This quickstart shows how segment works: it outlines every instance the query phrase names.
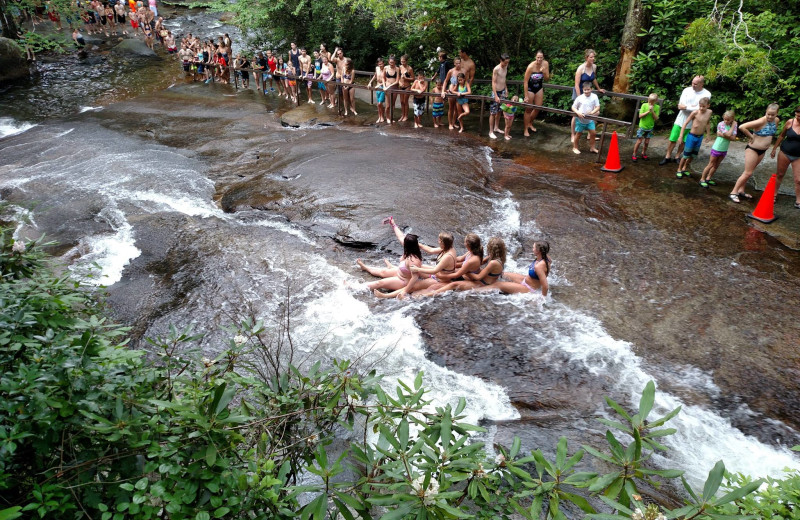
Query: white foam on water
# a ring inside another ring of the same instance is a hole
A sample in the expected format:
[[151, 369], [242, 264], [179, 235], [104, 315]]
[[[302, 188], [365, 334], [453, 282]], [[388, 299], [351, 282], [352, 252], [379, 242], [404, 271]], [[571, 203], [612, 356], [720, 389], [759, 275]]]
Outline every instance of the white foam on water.
[[103, 110], [103, 107], [81, 106], [79, 110], [79, 113], [83, 113], [89, 111], [99, 111]]
[[188, 196], [176, 196], [173, 194], [162, 193], [149, 190], [131, 191], [121, 200], [127, 200], [152, 203], [147, 209], [154, 212], [161, 211], [175, 211], [189, 216], [212, 217], [223, 217], [224, 213], [215, 205], [209, 200]]
[[493, 162], [492, 158], [493, 150], [492, 148], [488, 146], [483, 146], [484, 156], [487, 164], [487, 168], [491, 174], [494, 172], [493, 167]]
[[393, 394], [398, 378], [410, 384], [420, 370], [424, 372], [424, 384], [431, 391], [428, 395], [435, 407], [449, 403], [455, 405], [462, 396], [467, 399], [466, 421], [476, 425], [483, 418], [494, 420], [508, 420], [520, 417], [503, 388], [475, 377], [456, 373], [426, 359], [421, 333], [410, 314], [423, 303], [417, 302], [401, 302], [393, 301], [379, 302], [377, 312], [371, 312], [369, 305], [355, 294], [353, 288], [359, 285], [357, 280], [314, 254], [308, 269], [335, 286], [331, 291], [321, 291], [317, 284], [308, 285], [312, 299], [306, 304], [295, 331], [308, 345], [323, 344], [327, 356], [342, 359], [354, 359], [364, 355], [366, 361], [379, 361], [379, 371], [385, 375], [383, 387]]
[[112, 285], [121, 279], [124, 268], [135, 258], [142, 253], [135, 245], [133, 229], [121, 211], [115, 208], [107, 207], [99, 212], [98, 218], [108, 223], [113, 230], [115, 234], [84, 237], [75, 248], [67, 252], [65, 256], [70, 256], [76, 253], [80, 254], [80, 258], [68, 267], [74, 277], [89, 285]]
[[248, 225], [252, 225], [261, 226], [278, 230], [293, 236], [310, 245], [314, 245], [317, 243], [308, 237], [308, 235], [299, 228], [284, 220], [272, 218], [265, 219], [248, 223]]
[[24, 122], [19, 122], [9, 117], [0, 117], [0, 139], [20, 134], [38, 125], [36, 124]]
[[59, 138], [67, 135], [74, 131], [74, 128], [71, 128], [59, 133], [53, 136], [55, 138]]
[[[664, 438], [662, 443], [672, 448], [666, 455], [653, 458], [662, 466], [685, 470], [687, 479], [696, 488], [701, 488], [710, 470], [718, 460], [723, 460], [728, 471], [745, 473], [757, 477], [782, 475], [784, 468], [800, 468], [800, 463], [788, 449], [769, 446], [733, 427], [730, 420], [699, 406], [684, 404], [678, 397], [657, 389], [656, 399], [651, 418], [660, 417], [678, 406], [683, 406], [681, 413], [666, 425], [679, 430], [675, 435]], [[556, 320], [570, 329], [570, 333], [547, 338], [547, 347], [568, 354], [571, 360], [579, 362], [591, 373], [608, 379], [620, 394], [629, 396], [629, 403], [620, 403], [627, 407], [638, 405], [641, 392], [649, 380], [659, 381], [643, 368], [641, 359], [634, 352], [630, 343], [612, 338], [597, 320], [556, 303], [542, 308], [544, 320]], [[706, 377], [700, 377], [698, 383], [713, 391]]]

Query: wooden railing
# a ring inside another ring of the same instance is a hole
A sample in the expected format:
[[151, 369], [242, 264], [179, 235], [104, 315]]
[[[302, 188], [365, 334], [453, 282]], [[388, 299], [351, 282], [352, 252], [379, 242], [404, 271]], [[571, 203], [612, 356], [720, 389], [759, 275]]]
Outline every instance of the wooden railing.
[[[603, 129], [599, 131], [600, 141], [597, 162], [600, 162], [608, 125], [614, 125], [626, 128], [626, 136], [632, 139], [641, 104], [648, 97], [623, 93], [594, 91], [598, 96], [615, 97], [636, 101], [636, 105], [632, 120], [626, 121], [598, 116], [584, 116], [601, 124]], [[311, 81], [326, 84], [327, 91], [332, 92], [329, 86], [343, 86], [370, 91], [370, 103], [374, 105], [374, 92], [381, 89], [370, 87], [353, 82], [346, 84], [334, 79], [325, 81], [320, 78], [309, 78], [304, 76], [285, 74], [273, 74], [276, 80], [287, 79], [298, 81], [298, 94], [296, 102], [299, 106], [300, 81]], [[572, 111], [557, 108], [526, 103], [521, 101], [516, 102], [504, 98], [503, 103], [527, 109], [538, 109], [539, 111], [571, 117], [575, 115]], [[486, 103], [494, 101], [491, 96], [473, 94], [466, 96], [469, 100], [480, 101], [479, 132], [483, 130]], [[398, 94], [429, 97], [441, 97], [441, 94], [428, 91], [419, 93], [403, 89], [392, 89], [383, 90], [387, 96]], [[263, 70], [259, 69], [235, 67], [231, 65], [228, 67], [235, 89], [239, 88], [237, 71], [245, 71], [255, 74], [264, 74]], [[523, 80], [507, 80], [507, 89], [510, 93], [512, 87], [517, 87], [518, 95], [522, 98], [523, 88]], [[571, 91], [575, 87], [545, 83], [543, 88], [552, 90]], [[354, 75], [369, 78], [374, 77], [374, 72], [354, 70]], [[341, 115], [342, 109], [342, 89], [336, 89], [338, 100], [338, 110]], [[475, 79], [472, 84], [491, 84], [491, 80], [483, 79]], [[393, 120], [394, 103], [388, 103], [389, 117]], [[426, 79], [430, 88], [432, 81], [436, 76]], [[426, 99], [426, 112], [428, 108], [428, 99]], [[659, 105], [664, 101], [660, 99]], [[445, 96], [451, 97], [452, 93]]]

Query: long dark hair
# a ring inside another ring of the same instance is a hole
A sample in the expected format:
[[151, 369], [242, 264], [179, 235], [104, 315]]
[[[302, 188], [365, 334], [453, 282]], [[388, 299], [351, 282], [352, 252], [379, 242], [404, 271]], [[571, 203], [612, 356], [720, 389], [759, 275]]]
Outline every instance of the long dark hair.
[[548, 256], [550, 248], [549, 243], [545, 241], [537, 241], [533, 244], [541, 254], [542, 258], [545, 262], [546, 266], [546, 274], [549, 275], [550, 265], [551, 261]]
[[418, 236], [414, 234], [408, 234], [404, 236], [403, 247], [404, 253], [402, 258], [407, 258], [411, 256], [415, 257], [420, 260], [422, 259], [422, 254], [419, 245], [418, 240]]
[[437, 257], [437, 262], [443, 257], [445, 253], [453, 247], [454, 239], [453, 235], [448, 232], [441, 232], [438, 236], [438, 241], [441, 246], [442, 250]]

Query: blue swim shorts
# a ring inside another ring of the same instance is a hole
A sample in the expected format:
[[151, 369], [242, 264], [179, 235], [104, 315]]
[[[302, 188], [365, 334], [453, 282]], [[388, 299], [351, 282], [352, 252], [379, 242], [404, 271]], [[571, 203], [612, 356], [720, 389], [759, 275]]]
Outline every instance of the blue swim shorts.
[[699, 151], [702, 144], [703, 136], [689, 133], [686, 139], [683, 153], [683, 157], [687, 158], [697, 156]]
[[639, 138], [643, 138], [648, 139], [652, 138], [653, 133], [653, 129], [645, 129], [640, 127], [637, 131], [636, 137]]
[[596, 122], [594, 120], [590, 120], [586, 123], [582, 123], [579, 119], [576, 118], [575, 123], [575, 133], [581, 133], [588, 130], [595, 130], [596, 126]]
[[376, 89], [375, 94], [376, 103], [384, 103], [385, 101], [386, 95], [384, 91], [382, 90], [377, 90]]

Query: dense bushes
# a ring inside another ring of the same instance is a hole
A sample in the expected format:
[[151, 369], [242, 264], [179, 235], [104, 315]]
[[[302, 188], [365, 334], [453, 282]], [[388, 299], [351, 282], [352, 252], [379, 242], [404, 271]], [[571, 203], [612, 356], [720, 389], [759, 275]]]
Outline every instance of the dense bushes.
[[464, 398], [454, 405], [432, 408], [419, 373], [412, 383], [399, 382], [392, 394], [385, 392], [376, 373], [363, 374], [348, 362], [315, 363], [299, 368], [287, 363], [293, 351], [288, 329], [246, 320], [240, 323], [220, 356], [210, 360], [193, 350], [196, 338], [187, 331], [172, 330], [168, 338], [153, 340], [149, 353], [125, 348], [125, 330], [105, 319], [95, 297], [67, 278], [50, 273], [36, 243], [15, 242], [7, 231], [0, 233], [0, 485], [0, 517], [137, 519], [284, 518], [482, 518], [565, 518], [564, 511], [582, 511], [596, 519], [653, 517], [720, 518], [736, 514], [796, 515], [797, 473], [782, 481], [771, 481], [759, 500], [750, 494], [763, 482], [732, 475], [722, 488], [724, 465], [719, 461], [699, 495], [686, 485], [687, 506], [670, 512], [644, 502], [639, 485], [680, 478], [682, 471], [654, 468], [648, 461], [653, 452], [664, 449], [659, 439], [675, 432], [665, 425], [680, 409], [659, 418], [650, 417], [656, 388], [652, 382], [645, 387], [638, 409], [632, 412], [607, 398], [615, 417], [606, 421], [606, 448], [586, 447], [572, 452], [562, 437], [551, 461], [538, 449], [523, 455], [519, 438], [508, 448], [494, 445], [492, 454], [470, 434], [482, 429], [463, 422]]

